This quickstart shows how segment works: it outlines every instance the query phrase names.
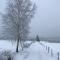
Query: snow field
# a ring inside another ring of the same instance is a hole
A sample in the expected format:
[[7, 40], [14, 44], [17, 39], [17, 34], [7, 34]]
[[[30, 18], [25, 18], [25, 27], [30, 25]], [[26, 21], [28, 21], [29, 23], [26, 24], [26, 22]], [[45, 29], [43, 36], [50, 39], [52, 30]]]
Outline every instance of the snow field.
[[54, 43], [42, 42], [43, 41], [39, 42], [42, 44], [42, 47], [43, 45], [46, 51], [47, 54], [48, 52], [48, 56], [49, 55], [56, 58], [58, 60], [60, 60], [60, 47], [59, 49], [60, 43]]
[[[15, 51], [16, 47], [16, 43], [14, 41], [13, 45], [11, 42], [2, 40], [1, 42], [0, 40], [0, 52], [3, 51], [11, 51], [13, 56], [13, 60], [58, 60], [58, 57], [55, 53], [54, 55], [55, 51], [52, 52], [54, 52], [51, 56], [51, 47], [49, 50], [50, 50], [48, 54], [48, 51], [46, 49], [47, 44], [45, 43], [47, 42], [36, 42], [28, 41], [24, 43], [30, 46], [26, 48], [26, 46], [23, 51], [20, 50], [17, 54]], [[31, 42], [31, 46], [30, 44]], [[50, 47], [49, 45], [48, 47]], [[0, 55], [0, 57], [1, 57], [1, 56]], [[1, 59], [0, 58], [0, 60], [1, 60]], [[4, 59], [3, 58], [3, 60], [4, 60]]]
[[42, 47], [40, 43], [36, 42], [34, 43], [29, 47], [31, 48], [27, 48], [25, 51], [26, 52], [21, 55], [21, 53], [19, 53], [15, 56], [14, 60], [58, 60], [54, 57], [51, 57], [51, 56], [47, 54], [45, 48], [43, 46]]

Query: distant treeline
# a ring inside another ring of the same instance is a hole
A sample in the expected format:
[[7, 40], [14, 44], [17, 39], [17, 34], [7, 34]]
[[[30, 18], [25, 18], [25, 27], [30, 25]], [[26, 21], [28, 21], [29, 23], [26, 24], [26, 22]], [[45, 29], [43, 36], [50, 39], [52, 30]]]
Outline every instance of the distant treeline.
[[53, 43], [60, 43], [60, 38], [40, 38], [41, 41], [45, 41]]
[[[41, 38], [42, 37], [38, 38], [41, 40], [39, 41], [45, 41], [53, 43], [60, 43], [60, 38], [43, 38], [45, 37]], [[23, 40], [28, 41], [36, 41], [36, 38], [29, 38], [25, 39], [21, 39]], [[5, 38], [0, 38], [0, 40], [13, 40], [13, 38], [9, 39], [10, 38], [7, 38], [3, 39]]]

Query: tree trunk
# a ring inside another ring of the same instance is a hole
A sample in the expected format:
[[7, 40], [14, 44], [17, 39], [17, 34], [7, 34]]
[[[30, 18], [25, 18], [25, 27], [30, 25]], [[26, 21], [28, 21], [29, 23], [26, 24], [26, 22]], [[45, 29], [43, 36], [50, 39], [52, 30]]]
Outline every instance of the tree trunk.
[[17, 41], [16, 52], [18, 52], [19, 42], [19, 38]]
[[20, 37], [19, 30], [19, 24], [17, 25], [18, 29], [17, 27], [18, 30], [17, 33], [18, 31], [17, 40], [16, 52], [18, 52], [19, 44], [19, 37], [20, 39], [19, 35]]

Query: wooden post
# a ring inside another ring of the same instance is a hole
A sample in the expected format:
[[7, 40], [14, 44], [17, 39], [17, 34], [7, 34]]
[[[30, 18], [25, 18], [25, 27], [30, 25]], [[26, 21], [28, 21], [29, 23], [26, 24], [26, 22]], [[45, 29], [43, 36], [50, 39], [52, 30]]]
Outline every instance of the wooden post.
[[46, 45], [46, 49], [47, 51], [47, 47]]
[[48, 46], [48, 54], [49, 52], [50, 46], [49, 48]]
[[58, 60], [59, 60], [59, 52], [57, 53], [58, 55]]
[[8, 60], [11, 60], [11, 57], [9, 55]]
[[51, 48], [51, 56], [53, 56], [53, 52]]

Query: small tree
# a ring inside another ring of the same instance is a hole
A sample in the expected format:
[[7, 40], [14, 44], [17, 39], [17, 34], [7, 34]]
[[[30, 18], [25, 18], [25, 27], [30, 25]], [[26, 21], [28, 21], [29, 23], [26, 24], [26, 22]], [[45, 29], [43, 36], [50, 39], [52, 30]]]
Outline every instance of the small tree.
[[29, 24], [31, 20], [31, 19], [34, 15], [35, 11], [35, 5], [34, 3], [33, 5], [31, 0], [8, 0], [7, 6], [6, 9], [6, 14], [3, 15], [4, 27], [3, 35], [5, 36], [2, 36], [6, 39], [9, 38], [7, 39], [12, 39], [17, 41], [16, 53], [17, 51], [18, 53], [19, 41], [22, 45], [21, 41], [25, 39], [26, 38], [27, 38], [29, 30]]
[[36, 37], [36, 41], [40, 42], [38, 41], [40, 41], [38, 34]]

